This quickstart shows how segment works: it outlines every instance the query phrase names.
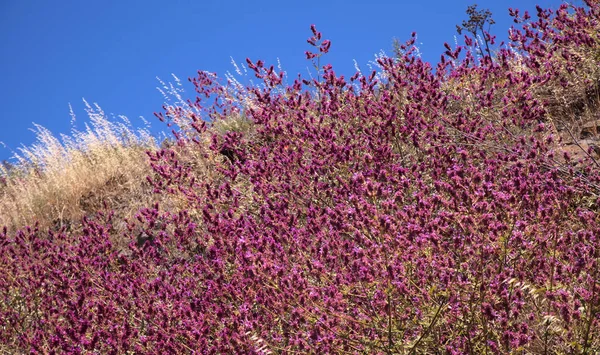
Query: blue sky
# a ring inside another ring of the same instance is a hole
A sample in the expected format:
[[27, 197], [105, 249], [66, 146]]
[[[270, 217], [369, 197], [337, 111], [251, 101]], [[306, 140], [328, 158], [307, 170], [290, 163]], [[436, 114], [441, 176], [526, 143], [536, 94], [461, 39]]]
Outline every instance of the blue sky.
[[[311, 35], [309, 27], [313, 23], [332, 44], [330, 52], [322, 62], [332, 64], [338, 73], [350, 76], [355, 72], [353, 59], [357, 61], [363, 70], [368, 70], [367, 64], [382, 49], [391, 55], [392, 39], [408, 40], [411, 31], [416, 31], [423, 59], [436, 63], [443, 50], [443, 42], [454, 43], [455, 25], [466, 19], [465, 9], [475, 0], [433, 0], [423, 1], [379, 0], [264, 1], [190, 0], [92, 0], [88, 1], [72, 0], [1, 0], [0, 6], [0, 138], [9, 148], [0, 147], [0, 161], [9, 158], [17, 147], [34, 143], [35, 135], [30, 130], [34, 122], [48, 128], [56, 135], [70, 132], [69, 102], [77, 115], [77, 127], [81, 129], [86, 117], [82, 98], [97, 103], [108, 113], [127, 116], [134, 125], [142, 125], [139, 115], [152, 122], [153, 132], [168, 129], [152, 115], [161, 109], [164, 99], [156, 89], [159, 84], [156, 76], [168, 81], [172, 72], [182, 79], [188, 95], [193, 98], [193, 87], [185, 80], [200, 70], [207, 70], [222, 75], [233, 70], [230, 57], [244, 63], [246, 57], [275, 65], [279, 57], [283, 68], [292, 79], [299, 73], [306, 75], [310, 65], [303, 53], [309, 49], [306, 39]], [[562, 2], [558, 0], [477, 0], [480, 9], [490, 9], [496, 22], [491, 31], [503, 40], [512, 21], [508, 14], [509, 7], [535, 12], [535, 5], [556, 8]]]

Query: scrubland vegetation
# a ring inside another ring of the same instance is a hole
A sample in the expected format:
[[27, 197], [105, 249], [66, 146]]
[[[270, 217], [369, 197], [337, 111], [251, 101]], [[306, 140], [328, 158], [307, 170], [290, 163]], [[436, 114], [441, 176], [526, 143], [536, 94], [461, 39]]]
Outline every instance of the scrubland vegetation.
[[481, 39], [465, 36], [462, 47], [448, 46], [437, 64], [426, 63], [417, 55], [413, 39], [397, 45], [395, 58], [378, 58], [379, 71], [342, 78], [325, 61], [330, 45], [313, 26], [306, 57], [317, 65], [319, 76], [285, 85], [283, 75], [261, 61], [247, 63], [263, 84], [245, 88], [202, 71], [191, 80], [199, 98], [166, 105], [159, 117], [177, 130], [175, 138], [159, 147], [150, 137], [107, 123], [100, 111], [91, 111], [97, 125], [61, 144], [40, 127], [40, 145], [25, 151], [20, 163], [3, 172], [0, 193], [0, 277], [0, 350], [11, 353], [123, 354], [127, 353], [270, 354], [594, 354], [600, 351], [600, 167], [597, 142], [600, 119], [600, 3], [588, 0], [583, 8], [565, 5], [556, 10], [537, 9], [536, 15], [510, 10], [519, 27], [510, 31], [510, 43], [499, 45], [481, 25], [490, 20], [474, 9], [464, 29]]

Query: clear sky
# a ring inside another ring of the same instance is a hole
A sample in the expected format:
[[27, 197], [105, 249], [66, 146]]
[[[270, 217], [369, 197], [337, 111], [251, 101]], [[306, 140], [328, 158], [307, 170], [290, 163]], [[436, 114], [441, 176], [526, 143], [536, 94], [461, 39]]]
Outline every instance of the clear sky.
[[405, 42], [415, 30], [424, 60], [436, 63], [444, 49], [443, 42], [454, 43], [455, 25], [465, 20], [467, 6], [477, 2], [480, 9], [490, 9], [496, 22], [491, 31], [503, 40], [513, 20], [507, 15], [509, 6], [535, 13], [535, 5], [557, 8], [561, 0], [422, 0], [418, 1], [386, 0], [256, 1], [234, 0], [58, 0], [0, 0], [0, 138], [9, 148], [0, 147], [0, 161], [9, 157], [22, 144], [29, 145], [34, 141], [33, 122], [49, 128], [56, 135], [70, 132], [69, 102], [77, 115], [77, 127], [81, 129], [86, 116], [82, 99], [97, 103], [108, 113], [128, 116], [133, 125], [143, 125], [138, 116], [143, 116], [152, 123], [154, 132], [168, 129], [152, 115], [160, 110], [164, 100], [156, 88], [159, 84], [156, 76], [169, 81], [171, 72], [180, 77], [189, 96], [193, 97], [193, 88], [186, 80], [200, 70], [207, 70], [222, 75], [233, 70], [230, 57], [241, 63], [248, 57], [255, 61], [262, 58], [268, 65], [276, 65], [279, 57], [283, 68], [292, 79], [299, 73], [305, 75], [310, 65], [303, 53], [310, 48], [306, 41], [310, 34], [310, 25], [314, 24], [332, 44], [330, 52], [322, 62], [332, 64], [338, 73], [350, 76], [355, 72], [353, 59], [366, 71], [367, 65], [381, 49], [391, 55], [393, 37]]

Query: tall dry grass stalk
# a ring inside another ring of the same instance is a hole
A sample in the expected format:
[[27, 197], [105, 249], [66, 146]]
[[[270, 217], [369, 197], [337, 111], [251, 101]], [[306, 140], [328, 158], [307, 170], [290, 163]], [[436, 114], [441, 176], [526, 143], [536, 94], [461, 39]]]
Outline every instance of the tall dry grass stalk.
[[[0, 225], [5, 225], [14, 229], [37, 222], [43, 227], [52, 227], [68, 225], [87, 214], [92, 214], [107, 201], [113, 209], [127, 205], [130, 210], [133, 204], [143, 204], [148, 197], [147, 188], [144, 187], [145, 177], [152, 172], [147, 160], [146, 151], [157, 149], [157, 143], [147, 129], [132, 130], [131, 125], [124, 116], [121, 122], [111, 121], [97, 104], [93, 106], [84, 101], [90, 122], [84, 131], [73, 130], [71, 136], [61, 135], [60, 140], [47, 129], [39, 125], [35, 125], [36, 143], [29, 147], [23, 147], [13, 156], [17, 163], [9, 169], [0, 165], [0, 174], [3, 178], [0, 188]], [[72, 118], [76, 118], [71, 110]]]

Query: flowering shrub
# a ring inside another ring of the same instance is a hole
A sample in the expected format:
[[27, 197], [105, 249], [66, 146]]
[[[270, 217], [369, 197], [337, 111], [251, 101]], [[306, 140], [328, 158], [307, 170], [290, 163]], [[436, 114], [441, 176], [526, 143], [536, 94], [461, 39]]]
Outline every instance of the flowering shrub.
[[[403, 45], [399, 58], [379, 58], [382, 73], [356, 74], [348, 81], [320, 62], [331, 46], [313, 26], [307, 59], [316, 59], [321, 75], [313, 80], [298, 79], [288, 87], [282, 83], [283, 75], [260, 61], [247, 63], [265, 86], [248, 88], [244, 101], [234, 100], [213, 74], [201, 72], [192, 80], [199, 97], [187, 107], [168, 107], [160, 118], [179, 125], [177, 146], [198, 148], [198, 158], [210, 159], [214, 173], [198, 176], [191, 160], [182, 160], [173, 148], [149, 154], [155, 174], [147, 179], [158, 192], [186, 198], [190, 211], [172, 212], [156, 204], [140, 211], [121, 237], [129, 241], [128, 248], [116, 248], [111, 211], [84, 218], [82, 233], [46, 232], [34, 227], [0, 235], [0, 320], [0, 339], [12, 349], [44, 353], [330, 353], [433, 354], [592, 353], [599, 348], [600, 301], [598, 192], [599, 166], [590, 150], [577, 162], [563, 149], [561, 134], [574, 131], [557, 108], [564, 95], [590, 109], [600, 76], [600, 4], [589, 1], [586, 8], [538, 9], [538, 20], [526, 22], [522, 30], [512, 30], [510, 47], [501, 47], [494, 61], [487, 55], [475, 61], [471, 38], [465, 37], [465, 47], [447, 48], [435, 70], [415, 55], [414, 38]], [[221, 117], [244, 117], [253, 126], [243, 129], [212, 129]]]

